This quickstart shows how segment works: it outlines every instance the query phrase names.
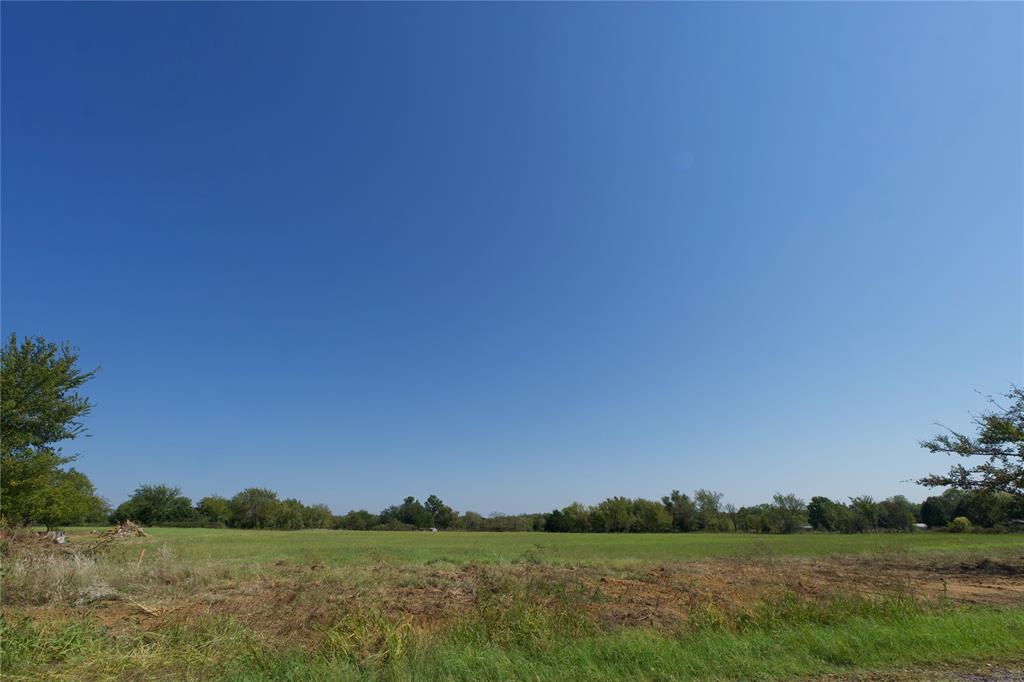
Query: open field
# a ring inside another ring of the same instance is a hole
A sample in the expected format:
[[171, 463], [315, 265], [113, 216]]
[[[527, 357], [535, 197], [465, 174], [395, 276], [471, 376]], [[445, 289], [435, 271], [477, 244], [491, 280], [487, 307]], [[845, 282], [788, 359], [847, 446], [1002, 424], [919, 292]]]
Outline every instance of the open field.
[[[148, 537], [120, 541], [101, 553], [30, 551], [16, 545], [3, 564], [3, 672], [6, 679], [483, 679], [790, 679], [1010, 679], [1024, 667], [1024, 536], [947, 533], [765, 536], [692, 534], [596, 535], [153, 529]], [[72, 536], [72, 547], [87, 548], [96, 538], [80, 528]]]
[[[816, 534], [775, 535], [723, 534], [595, 534], [424, 532], [351, 531], [316, 530], [293, 532], [244, 530], [154, 528], [149, 531], [155, 544], [165, 543], [178, 556], [186, 560], [207, 560], [237, 564], [317, 561], [332, 565], [387, 563], [420, 564], [431, 562], [468, 563], [508, 563], [539, 560], [546, 564], [600, 564], [687, 561], [712, 558], [745, 557], [818, 557], [840, 555], [873, 555], [890, 552], [918, 555], [966, 553], [982, 553], [990, 556], [1022, 553], [1024, 535], [998, 534], [957, 534], [941, 533], [828, 535]], [[76, 529], [79, 536], [88, 529]]]

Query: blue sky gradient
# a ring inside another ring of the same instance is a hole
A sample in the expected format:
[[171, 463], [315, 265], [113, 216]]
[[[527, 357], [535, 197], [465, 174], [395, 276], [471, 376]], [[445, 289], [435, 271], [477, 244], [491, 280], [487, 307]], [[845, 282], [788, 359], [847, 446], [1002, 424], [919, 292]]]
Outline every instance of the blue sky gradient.
[[435, 493], [460, 510], [542, 511], [571, 502], [711, 487], [737, 505], [765, 501], [774, 493], [924, 497], [910, 480], [949, 463], [916, 447], [938, 420], [962, 428], [985, 402], [972, 391], [997, 392], [1022, 379], [1023, 6], [1019, 4], [395, 4], [3, 3], [2, 12], [3, 328], [76, 342], [86, 365], [100, 365], [88, 438], [69, 445], [102, 494], [118, 504], [140, 483], [174, 483], [194, 498], [259, 485], [342, 512]]

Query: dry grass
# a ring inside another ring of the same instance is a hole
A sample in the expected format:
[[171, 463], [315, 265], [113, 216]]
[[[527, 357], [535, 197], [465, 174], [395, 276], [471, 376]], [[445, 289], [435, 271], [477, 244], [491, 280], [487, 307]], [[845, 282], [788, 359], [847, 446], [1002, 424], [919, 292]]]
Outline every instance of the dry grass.
[[[486, 652], [554, 652], [581, 642], [619, 642], [623, 647], [639, 646], [628, 633], [648, 633], [671, 642], [714, 631], [752, 637], [795, 628], [828, 629], [859, 622], [859, 627], [886, 627], [907, 618], [926, 619], [960, 608], [991, 609], [994, 618], [1006, 618], [1003, 609], [1024, 606], [1024, 555], [993, 558], [957, 554], [923, 557], [900, 551], [867, 556], [811, 558], [739, 556], [702, 561], [622, 562], [576, 565], [524, 559], [509, 563], [454, 563], [442, 560], [403, 565], [390, 561], [337, 566], [315, 558], [307, 563], [281, 561], [244, 568], [207, 559], [182, 559], [166, 542], [134, 539], [116, 542], [100, 553], [79, 542], [76, 550], [11, 546], [4, 560], [2, 611], [10, 640], [26, 642], [21, 659], [29, 669], [41, 661], [67, 658], [62, 640], [82, 643], [78, 661], [69, 671], [97, 665], [90, 650], [111, 641], [137, 643], [116, 655], [123, 661], [137, 660], [144, 650], [153, 669], [202, 670], [202, 677], [220, 675], [242, 650], [252, 666], [280, 666], [282, 652], [302, 652], [295, 665], [314, 660], [327, 670], [381, 671], [408, 665], [429, 650], [457, 645], [472, 658]], [[442, 659], [432, 659], [425, 669], [446, 671]], [[856, 652], [838, 660], [843, 665], [857, 665]], [[472, 679], [471, 668], [458, 669], [450, 675]], [[941, 620], [945, 629], [957, 622]]]
[[547, 565], [536, 563], [396, 566], [391, 563], [344, 568], [282, 563], [241, 574], [210, 562], [181, 562], [165, 544], [147, 548], [144, 561], [138, 561], [139, 545], [127, 543], [101, 556], [80, 552], [43, 553], [9, 557], [5, 565], [3, 607], [30, 615], [76, 614], [86, 609], [107, 625], [164, 625], [168, 617], [185, 620], [215, 615], [235, 618], [270, 636], [315, 643], [329, 624], [371, 611], [422, 630], [441, 628], [470, 614], [479, 615], [482, 603], [500, 609], [527, 602], [557, 613], [560, 608], [584, 615], [598, 627], [639, 626], [670, 632], [683, 627], [693, 614], [722, 613], [734, 618], [790, 593], [812, 603], [826, 603], [842, 595], [875, 598], [909, 597], [926, 604], [952, 603], [999, 606], [1024, 604], [1024, 559], [923, 561], [905, 556], [810, 559], [725, 559], [713, 561], [665, 563], [627, 569], [618, 567]]
[[142, 548], [126, 542], [101, 552], [89, 551], [91, 547], [71, 549], [52, 546], [41, 550], [37, 547], [15, 545], [4, 558], [2, 605], [24, 606], [63, 605], [82, 606], [115, 599], [190, 594], [207, 585], [218, 576], [225, 578], [237, 577], [234, 572], [226, 572], [214, 565], [180, 561], [166, 544]]

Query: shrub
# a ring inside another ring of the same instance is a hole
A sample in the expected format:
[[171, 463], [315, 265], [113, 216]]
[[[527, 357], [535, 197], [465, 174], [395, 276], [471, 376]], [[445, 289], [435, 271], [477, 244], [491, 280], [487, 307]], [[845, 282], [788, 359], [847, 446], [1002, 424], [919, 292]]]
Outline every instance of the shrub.
[[948, 529], [952, 532], [967, 532], [971, 530], [972, 525], [969, 519], [962, 516], [958, 516], [951, 521], [948, 525]]

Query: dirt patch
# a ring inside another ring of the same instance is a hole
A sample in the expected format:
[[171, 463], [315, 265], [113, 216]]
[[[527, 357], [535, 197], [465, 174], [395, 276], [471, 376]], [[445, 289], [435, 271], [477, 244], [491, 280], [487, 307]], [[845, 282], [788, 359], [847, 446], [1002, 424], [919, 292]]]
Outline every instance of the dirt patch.
[[997, 560], [986, 558], [979, 561], [971, 563], [960, 563], [960, 571], [965, 574], [982, 574], [995, 575], [1024, 576], [1024, 558], [1016, 560]]

